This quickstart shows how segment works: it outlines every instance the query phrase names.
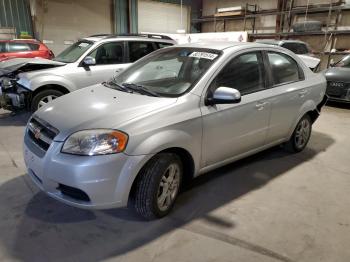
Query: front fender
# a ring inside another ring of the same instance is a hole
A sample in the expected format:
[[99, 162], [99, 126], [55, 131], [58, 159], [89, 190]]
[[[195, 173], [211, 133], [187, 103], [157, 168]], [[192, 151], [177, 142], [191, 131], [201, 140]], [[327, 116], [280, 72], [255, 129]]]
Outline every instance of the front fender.
[[21, 77], [20, 78], [17, 82], [32, 91], [34, 91], [40, 87], [47, 85], [57, 85], [61, 86], [65, 88], [71, 92], [76, 90], [76, 87], [74, 83], [61, 76], [55, 75], [41, 75], [28, 80], [24, 80], [26, 79]]
[[127, 149], [125, 153], [129, 155], [139, 155], [156, 154], [167, 149], [172, 148], [180, 148], [185, 150], [192, 156], [195, 166], [195, 170], [197, 170], [200, 162], [201, 142], [201, 137], [195, 138], [190, 134], [182, 130], [165, 130], [150, 136], [146, 139], [140, 143], [128, 145]]

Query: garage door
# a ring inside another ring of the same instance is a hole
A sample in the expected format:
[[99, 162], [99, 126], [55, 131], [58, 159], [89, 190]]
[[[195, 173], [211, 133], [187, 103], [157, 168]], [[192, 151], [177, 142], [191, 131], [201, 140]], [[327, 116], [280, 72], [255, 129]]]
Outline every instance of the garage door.
[[180, 5], [174, 4], [164, 3], [153, 1], [138, 1], [138, 28], [139, 32], [147, 32], [170, 33], [176, 33], [176, 31], [180, 29], [185, 29], [187, 33], [188, 26], [189, 16], [189, 9], [187, 6], [183, 6], [183, 28], [181, 28], [181, 21], [180, 16], [181, 10]]

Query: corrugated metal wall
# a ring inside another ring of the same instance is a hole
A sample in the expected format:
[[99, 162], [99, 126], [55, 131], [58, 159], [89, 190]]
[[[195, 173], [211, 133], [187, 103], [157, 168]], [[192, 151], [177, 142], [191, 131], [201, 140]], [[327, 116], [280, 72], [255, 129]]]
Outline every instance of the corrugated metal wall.
[[16, 28], [17, 37], [20, 37], [21, 32], [26, 32], [30, 35], [34, 34], [33, 33], [31, 19], [30, 11], [28, 2], [25, 0], [0, 0], [0, 28], [7, 28], [9, 27]]

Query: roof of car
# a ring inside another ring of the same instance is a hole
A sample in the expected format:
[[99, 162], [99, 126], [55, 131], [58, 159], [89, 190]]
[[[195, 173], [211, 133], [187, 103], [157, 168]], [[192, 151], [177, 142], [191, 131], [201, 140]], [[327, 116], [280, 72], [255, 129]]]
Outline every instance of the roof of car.
[[233, 47], [238, 47], [242, 46], [247, 47], [264, 47], [267, 45], [251, 42], [240, 42], [218, 41], [201, 41], [201, 42], [182, 44], [177, 46], [185, 47], [202, 48], [207, 48], [211, 49], [222, 50]]
[[18, 42], [33, 43], [39, 43], [41, 42], [35, 39], [10, 39], [6, 40], [4, 39], [0, 39], [0, 42]]
[[260, 43], [275, 45], [280, 45], [284, 43], [295, 43], [306, 44], [305, 42], [298, 40], [282, 40], [266, 39], [261, 39], [263, 40], [258, 40], [255, 42]]
[[164, 35], [152, 34], [121, 34], [117, 35], [113, 34], [95, 34], [97, 35], [92, 35], [88, 37], [83, 38], [83, 39], [91, 41], [96, 42], [104, 40], [117, 40], [115, 39], [122, 40], [141, 40], [161, 42], [165, 42], [174, 43], [174, 40], [169, 37]]

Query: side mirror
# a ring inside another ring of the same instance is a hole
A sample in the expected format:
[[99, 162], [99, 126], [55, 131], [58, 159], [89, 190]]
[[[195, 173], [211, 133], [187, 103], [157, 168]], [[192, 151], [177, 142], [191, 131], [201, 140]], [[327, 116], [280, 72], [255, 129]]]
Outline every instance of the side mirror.
[[236, 89], [227, 87], [220, 87], [216, 89], [212, 95], [212, 96], [207, 97], [206, 100], [205, 104], [207, 105], [222, 104], [228, 104], [239, 103], [241, 100], [241, 96], [240, 92]]
[[96, 65], [96, 61], [95, 58], [88, 56], [86, 56], [83, 61], [83, 65], [86, 66]]

